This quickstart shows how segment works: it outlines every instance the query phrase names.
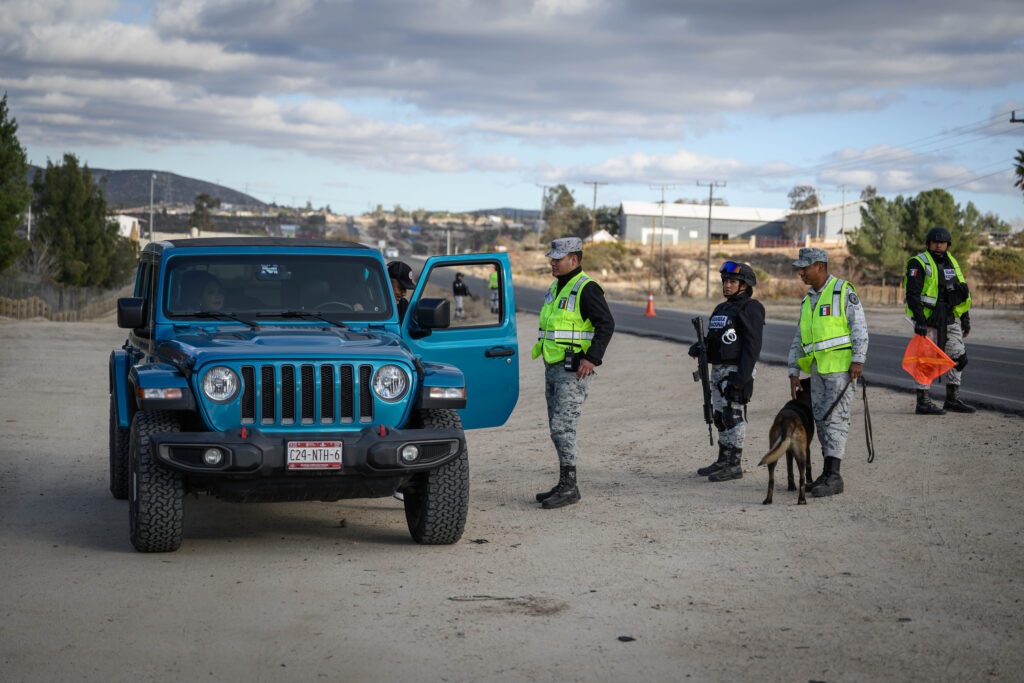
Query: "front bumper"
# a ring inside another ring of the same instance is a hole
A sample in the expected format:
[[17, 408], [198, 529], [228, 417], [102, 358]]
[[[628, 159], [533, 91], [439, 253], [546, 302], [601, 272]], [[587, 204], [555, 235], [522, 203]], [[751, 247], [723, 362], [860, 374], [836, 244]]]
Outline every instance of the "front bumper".
[[[159, 463], [171, 469], [194, 475], [224, 479], [277, 477], [292, 478], [364, 476], [369, 477], [399, 477], [438, 467], [456, 458], [465, 448], [465, 435], [460, 429], [385, 429], [367, 426], [358, 432], [340, 434], [312, 432], [266, 433], [254, 428], [233, 429], [222, 432], [170, 432], [151, 435], [151, 452]], [[341, 469], [314, 471], [285, 469], [288, 441], [343, 441]], [[399, 450], [408, 443], [419, 446], [420, 458], [408, 465], [398, 457]], [[204, 463], [203, 452], [213, 446], [225, 454], [221, 463], [212, 466]]]

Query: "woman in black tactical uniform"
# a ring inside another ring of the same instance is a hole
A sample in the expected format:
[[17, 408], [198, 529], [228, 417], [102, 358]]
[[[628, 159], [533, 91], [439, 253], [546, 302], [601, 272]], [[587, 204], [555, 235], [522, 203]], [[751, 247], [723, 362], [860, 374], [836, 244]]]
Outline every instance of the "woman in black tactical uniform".
[[[728, 261], [720, 269], [723, 291], [726, 301], [716, 307], [711, 316], [705, 341], [711, 370], [712, 398], [714, 409], [714, 422], [718, 432], [719, 453], [716, 462], [697, 470], [698, 475], [705, 476], [713, 482], [742, 478], [741, 454], [745, 432], [744, 407], [752, 396], [755, 367], [761, 349], [765, 312], [761, 303], [752, 298], [756, 277], [752, 268], [747, 264]], [[690, 348], [690, 356], [697, 356], [696, 344]]]

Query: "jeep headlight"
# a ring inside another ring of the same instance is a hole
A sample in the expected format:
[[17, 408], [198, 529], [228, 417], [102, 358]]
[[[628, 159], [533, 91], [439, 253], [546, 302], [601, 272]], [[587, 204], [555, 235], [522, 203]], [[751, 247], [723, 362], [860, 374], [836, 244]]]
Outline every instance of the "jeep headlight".
[[407, 376], [404, 370], [397, 365], [387, 364], [378, 369], [373, 379], [373, 392], [382, 400], [388, 402], [395, 402], [402, 398], [408, 389], [409, 383]]
[[203, 377], [202, 388], [204, 395], [211, 400], [218, 403], [228, 402], [236, 396], [240, 387], [240, 380], [238, 375], [230, 368], [223, 366], [214, 366], [207, 371]]

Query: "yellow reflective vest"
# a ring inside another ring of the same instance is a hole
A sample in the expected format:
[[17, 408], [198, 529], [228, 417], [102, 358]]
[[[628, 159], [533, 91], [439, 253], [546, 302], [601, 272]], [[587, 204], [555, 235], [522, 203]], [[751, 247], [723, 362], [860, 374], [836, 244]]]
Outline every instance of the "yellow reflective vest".
[[498, 289], [499, 285], [498, 280], [498, 275], [497, 271], [491, 271], [489, 278], [489, 289]]
[[[931, 254], [926, 251], [915, 256], [910, 260], [916, 260], [920, 263], [925, 275], [921, 295], [921, 301], [924, 315], [926, 319], [931, 318], [938, 299], [938, 268]], [[969, 292], [967, 299], [954, 307], [953, 312], [955, 318], [960, 318], [971, 306], [971, 298]], [[952, 255], [946, 254], [954, 268], [957, 281], [964, 284], [965, 280], [958, 263]], [[904, 306], [907, 316], [913, 317], [913, 313], [908, 306]], [[907, 281], [905, 273], [903, 283], [903, 287], [906, 292]]]
[[591, 321], [583, 319], [579, 311], [579, 295], [583, 287], [593, 281], [595, 286], [600, 286], [582, 271], [564, 285], [560, 291], [556, 291], [558, 284], [557, 280], [553, 282], [540, 312], [538, 338], [532, 350], [532, 359], [543, 354], [545, 363], [559, 363], [564, 360], [566, 348], [573, 346], [576, 350], [584, 353], [590, 348], [594, 335], [594, 327]]
[[812, 366], [816, 361], [818, 373], [832, 373], [849, 371], [852, 358], [851, 332], [845, 309], [846, 290], [854, 288], [851, 283], [830, 276], [812, 310], [809, 295], [805, 296], [802, 305], [800, 320], [800, 331], [803, 356], [798, 359], [799, 366], [805, 372], [810, 373]]

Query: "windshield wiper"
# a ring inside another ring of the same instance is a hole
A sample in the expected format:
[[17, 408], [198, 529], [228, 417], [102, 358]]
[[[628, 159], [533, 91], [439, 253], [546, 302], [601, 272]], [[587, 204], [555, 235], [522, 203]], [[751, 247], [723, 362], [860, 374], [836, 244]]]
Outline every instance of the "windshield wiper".
[[234, 313], [214, 311], [199, 311], [191, 314], [195, 317], [200, 318], [209, 318], [228, 319], [245, 324], [254, 329], [259, 329], [260, 325], [259, 324], [242, 318]]
[[292, 310], [280, 313], [279, 315], [284, 318], [296, 318], [305, 317], [314, 318], [331, 324], [343, 329], [348, 329], [348, 325], [338, 321], [330, 319], [317, 312]]

